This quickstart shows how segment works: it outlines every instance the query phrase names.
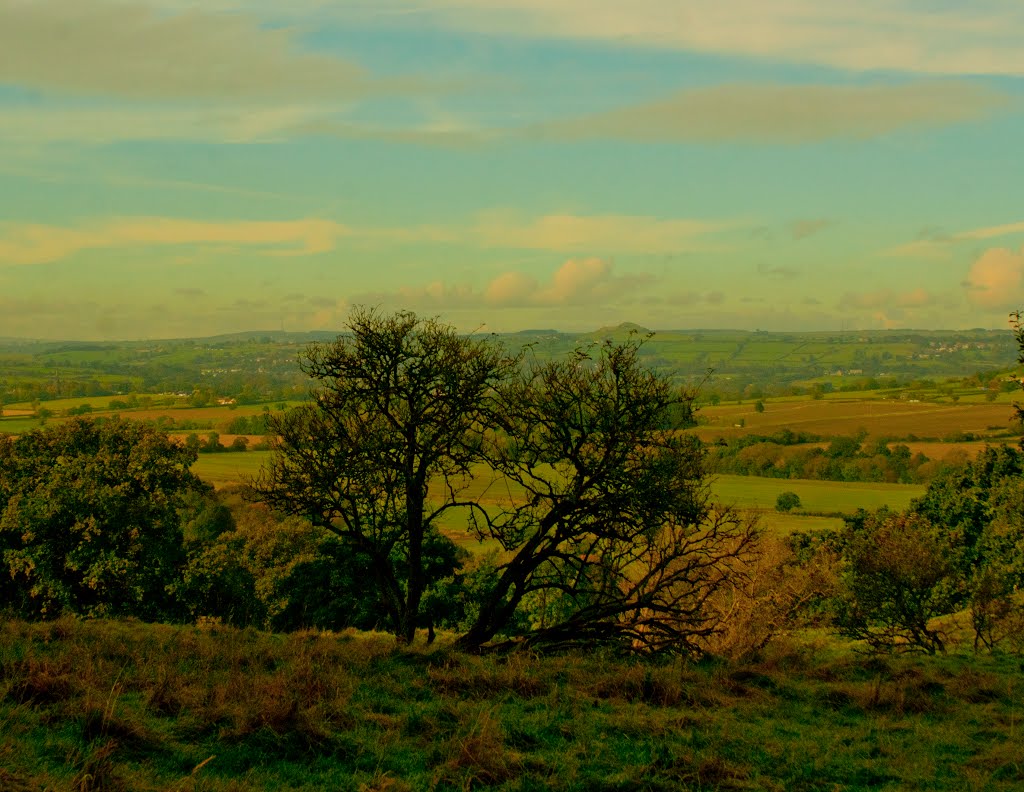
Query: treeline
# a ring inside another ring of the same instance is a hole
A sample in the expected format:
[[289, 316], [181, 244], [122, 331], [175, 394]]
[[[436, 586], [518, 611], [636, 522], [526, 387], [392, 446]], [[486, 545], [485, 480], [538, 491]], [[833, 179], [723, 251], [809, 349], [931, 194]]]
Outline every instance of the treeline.
[[[0, 612], [21, 618], [44, 619], [70, 613], [90, 617], [130, 617], [169, 622], [219, 621], [227, 624], [283, 632], [298, 630], [387, 629], [382, 589], [366, 583], [366, 553], [305, 521], [248, 501], [242, 488], [216, 493], [188, 472], [195, 452], [147, 426], [124, 421], [79, 421], [0, 441]], [[783, 543], [762, 545], [756, 576], [728, 567], [740, 588], [714, 593], [711, 601], [729, 614], [707, 637], [717, 652], [754, 651], [780, 632], [811, 624], [860, 640], [876, 650], [940, 652], [961, 641], [980, 650], [1024, 651], [1024, 457], [1015, 447], [990, 447], [964, 468], [942, 471], [906, 512], [859, 512], [840, 530], [795, 534]], [[497, 556], [471, 553], [434, 530], [427, 533], [422, 550], [429, 578], [420, 615], [422, 628], [463, 631], [476, 617], [476, 604], [494, 586]], [[539, 593], [525, 598], [504, 634], [525, 633], [566, 606], [563, 600]]]
[[783, 430], [770, 435], [749, 435], [722, 442], [710, 448], [711, 466], [719, 473], [789, 479], [805, 479], [859, 482], [926, 483], [945, 471], [962, 467], [967, 462], [966, 455], [951, 455], [948, 460], [932, 460], [922, 453], [912, 453], [908, 446], [882, 438], [866, 443], [866, 434], [826, 438], [815, 434]]

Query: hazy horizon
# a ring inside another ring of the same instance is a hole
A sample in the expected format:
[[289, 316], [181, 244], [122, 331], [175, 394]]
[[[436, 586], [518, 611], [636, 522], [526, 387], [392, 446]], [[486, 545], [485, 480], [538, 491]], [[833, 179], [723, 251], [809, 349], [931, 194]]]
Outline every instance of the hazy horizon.
[[237, 332], [338, 331], [353, 304], [438, 315], [463, 330], [587, 332], [628, 321], [657, 328], [764, 330], [773, 332], [1006, 327], [1007, 313], [1024, 305], [1024, 51], [1024, 4], [1000, 0], [954, 3], [944, 0], [767, 0], [379, 0], [205, 0], [0, 0], [0, 338], [90, 341], [195, 338]]

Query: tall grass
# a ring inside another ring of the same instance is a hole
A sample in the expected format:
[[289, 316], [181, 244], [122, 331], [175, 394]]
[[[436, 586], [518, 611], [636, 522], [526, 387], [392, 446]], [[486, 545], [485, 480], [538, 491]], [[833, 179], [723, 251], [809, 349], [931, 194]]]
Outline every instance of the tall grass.
[[841, 790], [869, 789], [1012, 790], [1024, 785], [1024, 767], [1019, 750], [1023, 713], [1021, 662], [1007, 658], [967, 657], [872, 659], [824, 642], [776, 643], [745, 663], [625, 660], [602, 654], [465, 656], [444, 648], [404, 651], [383, 635], [302, 633], [285, 636], [229, 629], [64, 620], [40, 625], [6, 621], [0, 631], [0, 789], [103, 790], [445, 790], [449, 789], [566, 790], [694, 789]]

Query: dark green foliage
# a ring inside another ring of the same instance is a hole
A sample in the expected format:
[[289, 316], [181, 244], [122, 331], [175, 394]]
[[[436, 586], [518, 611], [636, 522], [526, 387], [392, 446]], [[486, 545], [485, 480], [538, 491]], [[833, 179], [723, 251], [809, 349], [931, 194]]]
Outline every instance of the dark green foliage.
[[837, 535], [820, 536], [813, 547], [804, 536], [793, 540], [799, 556], [806, 559], [814, 555], [814, 546], [838, 555], [844, 575], [834, 604], [840, 629], [847, 635], [863, 639], [875, 648], [943, 651], [949, 638], [935, 620], [964, 610], [969, 615], [976, 649], [1024, 646], [1016, 637], [1024, 627], [1024, 609], [1019, 593], [1024, 583], [1024, 455], [1014, 447], [987, 447], [972, 463], [938, 476], [904, 514], [862, 512], [846, 521], [846, 529]]
[[[891, 448], [886, 440], [879, 439], [869, 447], [863, 446], [863, 435], [832, 437], [826, 449], [816, 446], [823, 438], [816, 435], [783, 430], [770, 436], [749, 435], [722, 442], [711, 448], [711, 464], [717, 472], [779, 478], [843, 481], [870, 481], [900, 483], [911, 483], [926, 479], [936, 464], [927, 465], [930, 460], [923, 453], [912, 454], [906, 445], [897, 444]], [[938, 466], [939, 471], [956, 469], [956, 464]], [[807, 445], [794, 451], [788, 446]]]
[[[639, 356], [643, 343], [630, 334], [624, 341], [584, 346], [559, 361], [508, 355], [492, 341], [461, 337], [451, 327], [407, 313], [385, 315], [359, 309], [349, 322], [350, 335], [307, 351], [302, 366], [316, 383], [310, 404], [267, 419], [282, 441], [269, 469], [254, 487], [267, 503], [337, 536], [349, 558], [358, 559], [376, 593], [381, 623], [409, 643], [418, 625], [467, 621], [461, 645], [474, 648], [525, 629], [528, 642], [551, 644], [611, 641], [635, 648], [693, 651], [719, 628], [719, 614], [708, 602], [727, 581], [738, 582], [757, 538], [752, 522], [710, 503], [700, 442], [693, 436], [667, 430], [692, 422], [693, 394], [645, 368]], [[454, 506], [468, 510], [471, 530], [502, 545], [504, 553], [491, 570], [480, 565], [470, 577], [457, 570], [462, 560], [446, 552], [435, 522]], [[462, 495], [488, 468], [493, 478], [486, 500]], [[322, 581], [324, 566], [311, 565], [306, 574]]]
[[795, 493], [791, 491], [785, 491], [778, 495], [775, 506], [776, 510], [782, 512], [788, 512], [795, 508], [801, 508], [801, 502], [799, 496]]
[[53, 618], [66, 611], [86, 615], [132, 615], [150, 619], [174, 617], [178, 610], [167, 589], [177, 579], [183, 562], [181, 509], [188, 494], [204, 486], [188, 469], [195, 457], [190, 450], [170, 441], [166, 435], [139, 424], [114, 419], [99, 423], [76, 419], [60, 425], [0, 441], [0, 596], [4, 607], [24, 616]]

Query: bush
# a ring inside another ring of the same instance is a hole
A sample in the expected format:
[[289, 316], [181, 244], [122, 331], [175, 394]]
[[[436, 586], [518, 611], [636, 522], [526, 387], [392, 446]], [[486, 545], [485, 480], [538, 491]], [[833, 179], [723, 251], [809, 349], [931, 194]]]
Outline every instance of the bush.
[[846, 531], [838, 602], [837, 621], [841, 634], [864, 641], [874, 649], [892, 651], [922, 651], [930, 654], [945, 651], [946, 637], [932, 620], [953, 612], [957, 601], [957, 575], [947, 534], [921, 515], [910, 512], [898, 515], [880, 514], [850, 521]]
[[791, 491], [786, 491], [779, 494], [777, 498], [775, 507], [778, 512], [788, 512], [795, 508], [801, 508], [802, 504], [798, 495]]

